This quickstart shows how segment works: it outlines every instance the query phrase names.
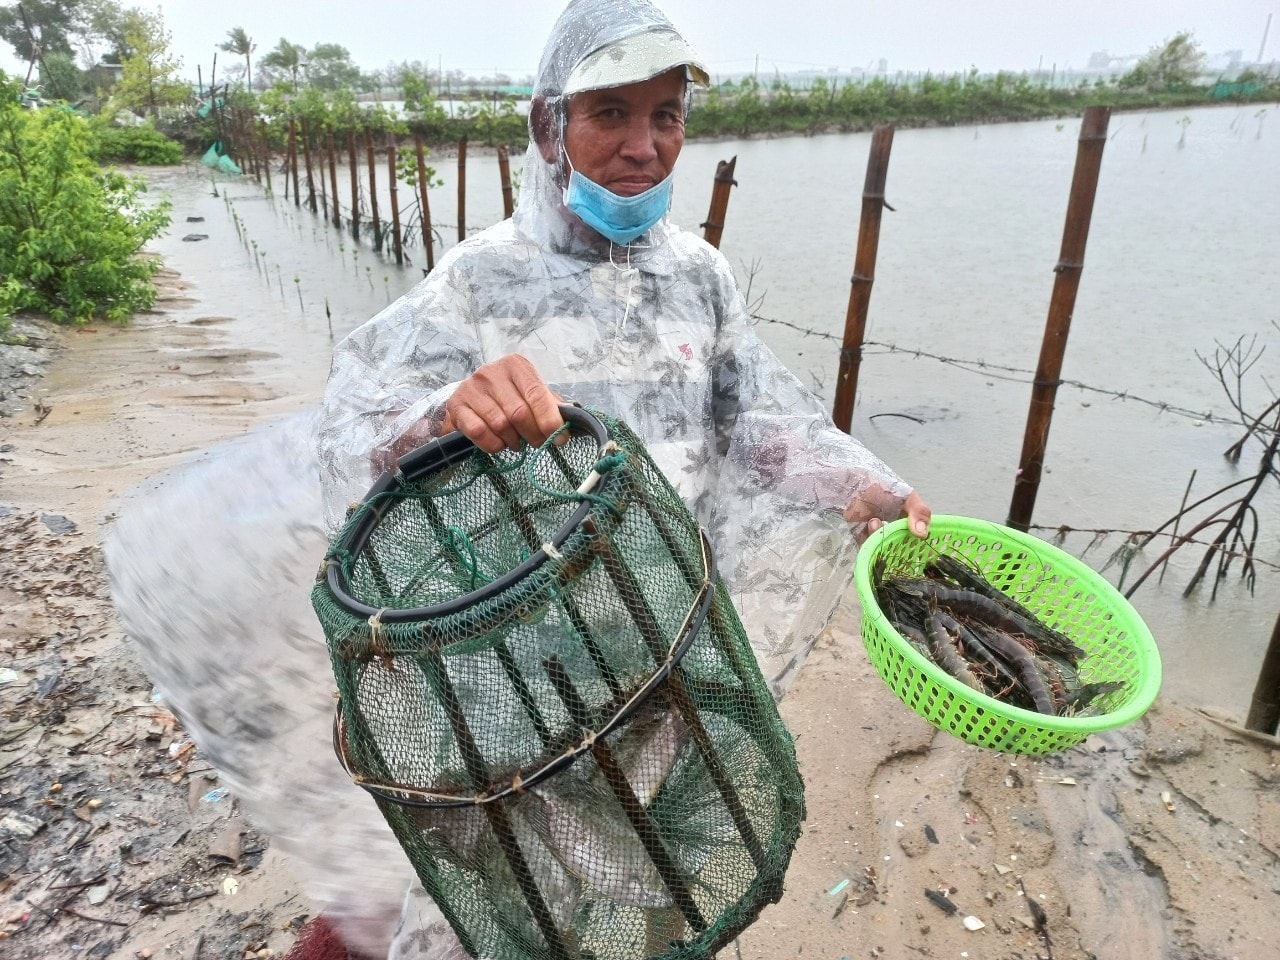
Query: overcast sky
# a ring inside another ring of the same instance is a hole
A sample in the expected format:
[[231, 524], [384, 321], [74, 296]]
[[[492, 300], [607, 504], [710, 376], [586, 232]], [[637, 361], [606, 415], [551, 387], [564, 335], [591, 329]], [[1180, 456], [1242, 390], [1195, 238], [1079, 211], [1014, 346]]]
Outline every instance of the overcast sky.
[[[1067, 4], [1038, 0], [703, 0], [660, 0], [660, 5], [718, 75], [752, 70], [758, 55], [760, 72], [875, 67], [882, 57], [890, 70], [967, 70], [1083, 68], [1093, 51], [1106, 50], [1115, 55], [1139, 54], [1181, 30], [1191, 30], [1209, 55], [1239, 48], [1248, 61], [1257, 56], [1269, 13], [1280, 14], [1280, 0], [1073, 0]], [[544, 39], [564, 3], [557, 0], [185, 0], [124, 3], [161, 10], [187, 74], [194, 76], [197, 62], [207, 75], [216, 46], [231, 27], [243, 26], [263, 54], [283, 37], [309, 47], [320, 41], [341, 43], [364, 70], [384, 66], [390, 61], [419, 60], [476, 75], [503, 72], [518, 78], [535, 72]], [[1271, 24], [1265, 60], [1280, 57], [1280, 17]], [[18, 67], [7, 46], [0, 67], [13, 71]]]

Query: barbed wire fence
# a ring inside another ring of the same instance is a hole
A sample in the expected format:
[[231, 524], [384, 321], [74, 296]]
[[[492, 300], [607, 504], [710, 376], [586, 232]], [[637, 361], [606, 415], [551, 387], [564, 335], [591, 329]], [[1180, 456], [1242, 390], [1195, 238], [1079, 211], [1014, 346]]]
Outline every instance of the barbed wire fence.
[[[891, 342], [864, 340], [862, 344], [864, 355], [898, 355], [921, 359], [928, 359], [965, 371], [1008, 382], [1032, 385], [1035, 381], [1035, 370], [1000, 364], [978, 359], [951, 357], [914, 347], [907, 347]], [[1092, 385], [1075, 379], [1060, 379], [1057, 385], [1071, 387], [1083, 392], [1101, 395], [1115, 400], [1128, 401], [1148, 406], [1162, 413], [1189, 419], [1196, 422], [1240, 426], [1240, 418], [1218, 415], [1211, 410], [1199, 411], [1165, 401], [1143, 397], [1126, 390], [1118, 390]], [[750, 317], [756, 321], [787, 328], [803, 335], [841, 344], [843, 338], [828, 332], [806, 327], [789, 321], [766, 316], [753, 312]]]
[[[1159, 569], [1162, 577], [1169, 556], [1181, 547], [1204, 548], [1207, 556], [1186, 590], [1187, 594], [1204, 575], [1208, 557], [1217, 556], [1220, 565], [1219, 576], [1214, 578], [1214, 594], [1218, 581], [1232, 563], [1239, 561], [1251, 590], [1255, 567], [1280, 571], [1280, 564], [1256, 555], [1256, 535], [1246, 539], [1217, 536], [1209, 540], [1196, 535], [1210, 532], [1225, 521], [1214, 519], [1224, 510], [1241, 502], [1235, 500], [1189, 531], [1181, 531], [1176, 520], [1236, 486], [1256, 482], [1256, 477], [1238, 481], [1190, 505], [1185, 502], [1191, 487], [1190, 481], [1179, 515], [1157, 527], [1145, 529], [1078, 527], [1068, 524], [1030, 524], [1030, 528], [1061, 547], [1071, 535], [1090, 537], [1078, 554], [1082, 558], [1104, 546], [1113, 536], [1123, 538], [1102, 563], [1101, 571], [1116, 568], [1122, 585], [1143, 549], [1158, 541], [1164, 548], [1159, 559], [1148, 567], [1127, 592], [1131, 595], [1146, 577]], [[1250, 436], [1262, 437], [1271, 452], [1277, 446], [1274, 431], [1263, 420], [1280, 408], [1280, 401], [1273, 402], [1261, 416], [1246, 414], [1240, 392], [1241, 381], [1262, 354], [1256, 339], [1239, 338], [1233, 346], [1220, 345], [1213, 359], [1197, 354], [1197, 359], [1213, 374], [1227, 394], [1234, 415], [1223, 415], [1210, 410], [1198, 410], [1166, 401], [1072, 379], [1061, 379], [1058, 385], [1115, 400], [1140, 404], [1165, 415], [1184, 418], [1199, 424], [1218, 424], [1241, 428], [1245, 433], [1223, 453], [1232, 462], [1238, 461], [1243, 445]], [[893, 355], [929, 360], [988, 379], [1030, 385], [1035, 383], [1035, 370], [977, 359], [954, 357], [890, 342], [863, 340], [864, 355]], [[803, 336], [842, 345], [840, 336], [760, 313], [763, 296], [748, 304], [752, 320], [786, 328]], [[1274, 473], [1269, 456], [1264, 462], [1263, 474]], [[1243, 502], [1247, 511], [1252, 510], [1249, 497]], [[898, 416], [917, 419], [906, 414], [878, 414]], [[749, 271], [753, 280], [756, 268], [754, 264]], [[819, 393], [823, 385], [814, 377]]]

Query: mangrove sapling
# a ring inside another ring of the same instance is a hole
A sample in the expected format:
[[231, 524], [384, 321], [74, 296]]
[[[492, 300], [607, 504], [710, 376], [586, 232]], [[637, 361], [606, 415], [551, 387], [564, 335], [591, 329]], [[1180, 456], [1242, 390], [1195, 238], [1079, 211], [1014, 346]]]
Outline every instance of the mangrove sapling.
[[[1230, 348], [1219, 343], [1212, 360], [1196, 355], [1220, 383], [1245, 432], [1223, 452], [1225, 460], [1238, 463], [1248, 442], [1255, 439], [1264, 446], [1254, 473], [1221, 487], [1189, 504], [1190, 482], [1177, 513], [1154, 530], [1140, 535], [1132, 532], [1117, 554], [1123, 554], [1122, 580], [1136, 553], [1159, 537], [1169, 537], [1170, 544], [1139, 576], [1125, 594], [1131, 597], [1153, 572], [1165, 569], [1173, 555], [1187, 545], [1205, 546], [1205, 552], [1183, 592], [1187, 597], [1214, 569], [1210, 601], [1216, 600], [1218, 586], [1227, 576], [1234, 561], [1240, 560], [1241, 577], [1252, 592], [1260, 565], [1276, 569], [1276, 564], [1255, 555], [1260, 529], [1259, 512], [1254, 502], [1270, 478], [1280, 480], [1280, 400], [1272, 400], [1258, 415], [1247, 412], [1243, 388], [1244, 375], [1254, 367], [1262, 352], [1255, 339], [1240, 338]], [[1280, 731], [1280, 620], [1278, 616], [1258, 676], [1245, 725], [1248, 729], [1270, 734]], [[1188, 530], [1179, 531], [1181, 521], [1196, 518]], [[1198, 536], [1209, 531], [1217, 532], [1208, 544]], [[1231, 500], [1219, 502], [1233, 491]]]
[[294, 281], [300, 307], [300, 311], [305, 313], [305, 309], [300, 287], [300, 278], [295, 275]]
[[[1258, 562], [1254, 555], [1259, 533], [1258, 513], [1253, 502], [1268, 479], [1280, 475], [1280, 400], [1270, 402], [1261, 414], [1247, 413], [1243, 386], [1245, 377], [1258, 361], [1264, 348], [1258, 347], [1256, 336], [1247, 341], [1241, 336], [1230, 348], [1219, 343], [1212, 358], [1196, 355], [1218, 382], [1244, 429], [1244, 434], [1224, 451], [1224, 458], [1233, 463], [1239, 462], [1247, 441], [1256, 439], [1265, 444], [1256, 473], [1228, 484], [1191, 503], [1182, 508], [1138, 543], [1139, 550], [1161, 536], [1170, 536], [1170, 545], [1142, 573], [1125, 594], [1130, 597], [1152, 573], [1163, 568], [1177, 551], [1189, 543], [1199, 543], [1198, 535], [1210, 530], [1217, 531], [1183, 592], [1188, 596], [1207, 575], [1215, 557], [1217, 562], [1210, 599], [1216, 599], [1218, 585], [1228, 574], [1234, 560], [1241, 560], [1241, 576], [1252, 592], [1256, 581]], [[1177, 533], [1179, 523], [1204, 508], [1209, 508], [1186, 532]], [[1239, 495], [1223, 503], [1220, 498], [1238, 488], [1243, 488]]]
[[169, 224], [168, 203], [143, 204], [144, 183], [115, 171], [101, 171], [92, 158], [93, 138], [86, 120], [64, 110], [26, 110], [20, 106], [20, 88], [0, 75], [0, 231], [0, 329], [9, 314], [23, 310], [39, 311], [60, 323], [83, 323], [98, 315], [122, 324], [135, 312], [153, 305], [157, 293], [151, 281], [159, 261], [138, 255], [143, 246]]

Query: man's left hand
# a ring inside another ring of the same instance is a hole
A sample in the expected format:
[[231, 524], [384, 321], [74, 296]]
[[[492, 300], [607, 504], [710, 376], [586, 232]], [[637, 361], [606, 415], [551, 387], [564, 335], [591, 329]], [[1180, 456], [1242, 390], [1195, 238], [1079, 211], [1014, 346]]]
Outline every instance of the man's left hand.
[[[894, 519], [893, 509], [898, 499], [878, 487], [868, 491], [863, 491], [845, 508], [844, 517], [850, 524], [866, 523], [865, 532], [868, 536], [884, 525], [886, 518]], [[900, 511], [897, 515], [908, 519], [910, 532], [919, 537], [926, 537], [931, 517], [931, 509], [916, 492], [912, 491], [901, 504]]]
[[[927, 536], [932, 513], [931, 509], [916, 492], [912, 491], [903, 503], [901, 516], [907, 518], [910, 531], [916, 536], [922, 538]], [[867, 529], [868, 534], [873, 533], [885, 524], [885, 520], [878, 518], [873, 518], [868, 521]]]

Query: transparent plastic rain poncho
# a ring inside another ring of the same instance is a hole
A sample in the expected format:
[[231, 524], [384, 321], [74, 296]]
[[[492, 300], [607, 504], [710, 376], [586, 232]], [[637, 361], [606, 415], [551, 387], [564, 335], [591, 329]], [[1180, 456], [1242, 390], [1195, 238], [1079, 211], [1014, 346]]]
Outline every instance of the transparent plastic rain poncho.
[[[563, 208], [558, 169], [530, 145], [515, 217], [454, 248], [417, 287], [339, 344], [321, 413], [291, 417], [208, 453], [196, 463], [163, 476], [122, 505], [105, 545], [114, 598], [155, 682], [256, 825], [285, 854], [307, 893], [326, 907], [350, 945], [365, 954], [404, 960], [462, 960], [465, 956], [439, 912], [415, 884], [405, 857], [371, 800], [347, 780], [330, 751], [333, 681], [324, 640], [307, 598], [328, 535], [373, 481], [370, 456], [420, 420], [439, 419], [452, 388], [481, 364], [509, 353], [523, 353], [561, 396], [627, 420], [712, 537], [717, 559], [774, 695], [781, 697], [849, 583], [858, 530], [844, 521], [842, 510], [859, 498], [884, 519], [897, 516], [910, 488], [859, 443], [834, 428], [822, 406], [757, 338], [726, 260], [709, 245], [663, 220], [630, 246], [614, 246], [585, 229]], [[629, 0], [580, 0], [565, 9], [546, 47], [535, 91], [563, 116], [565, 79], [583, 57], [626, 34], [673, 28], [655, 7]]]
[[[781, 695], [848, 585], [856, 537], [841, 512], [856, 497], [869, 501], [874, 514], [895, 518], [910, 489], [860, 443], [834, 428], [822, 405], [758, 339], [726, 259], [700, 239], [663, 220], [630, 246], [616, 246], [583, 227], [563, 206], [561, 169], [529, 145], [515, 217], [454, 248], [420, 285], [346, 338], [335, 352], [318, 435], [328, 522], [334, 526], [372, 483], [370, 452], [391, 447], [398, 436], [423, 418], [439, 420], [453, 387], [482, 364], [510, 353], [524, 354], [560, 396], [624, 419], [643, 439], [649, 451], [712, 535], [716, 555], [775, 696]], [[603, 45], [638, 31], [674, 29], [655, 7], [626, 0], [579, 0], [563, 13], [545, 50], [535, 91], [558, 113], [566, 106], [556, 95], [578, 61]]]

